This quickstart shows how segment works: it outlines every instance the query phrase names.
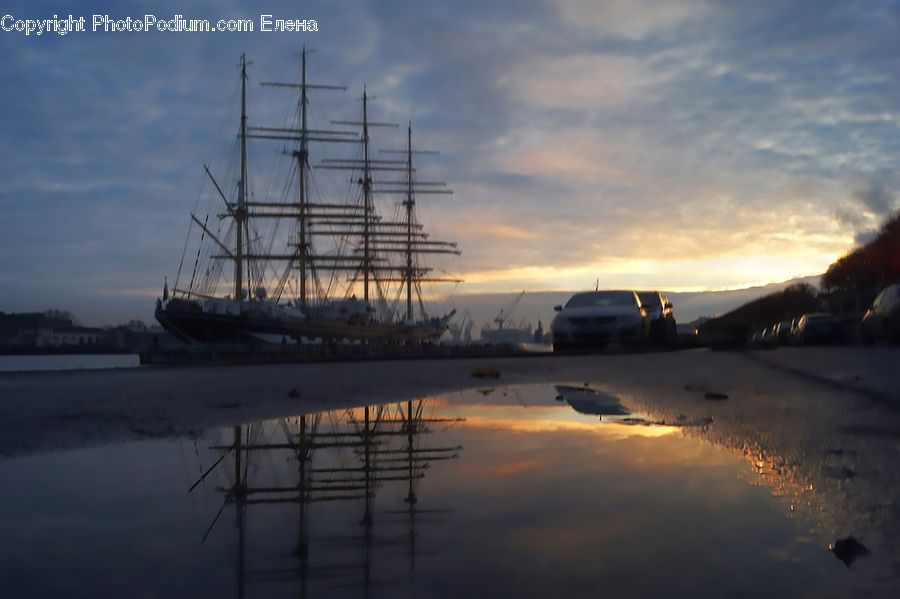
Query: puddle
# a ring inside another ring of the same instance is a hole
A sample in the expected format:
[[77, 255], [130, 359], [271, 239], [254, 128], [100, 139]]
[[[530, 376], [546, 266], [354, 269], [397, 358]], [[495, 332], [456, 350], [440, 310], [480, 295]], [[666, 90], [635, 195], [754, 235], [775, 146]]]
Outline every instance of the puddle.
[[458, 394], [208, 430], [192, 440], [157, 440], [0, 461], [0, 480], [6, 481], [0, 518], [0, 571], [7, 596], [323, 597], [596, 596], [844, 596], [853, 594], [854, 574], [825, 545], [810, 539], [810, 524], [788, 510], [767, 488], [747, 483], [751, 465], [733, 454], [685, 433], [687, 427], [634, 412], [615, 396], [577, 384], [484, 389]]

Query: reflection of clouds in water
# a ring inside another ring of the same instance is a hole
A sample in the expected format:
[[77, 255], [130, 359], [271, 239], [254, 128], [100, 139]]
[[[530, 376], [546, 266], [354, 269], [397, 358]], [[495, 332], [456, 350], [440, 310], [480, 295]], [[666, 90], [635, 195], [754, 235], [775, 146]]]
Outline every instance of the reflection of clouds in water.
[[844, 425], [835, 428], [838, 422], [860, 422], [862, 431], [877, 422], [877, 428], [897, 419], [894, 415], [840, 392], [789, 386], [782, 382], [777, 391], [748, 393], [746, 386], [742, 389], [736, 387], [729, 402], [712, 406], [683, 394], [673, 394], [664, 401], [645, 401], [637, 394], [628, 399], [667, 418], [684, 413], [689, 419], [714, 415], [714, 422], [709, 427], [685, 427], [685, 435], [716, 445], [747, 463], [750, 467], [740, 472], [741, 479], [779, 499], [785, 511], [811, 525], [803, 541], [822, 547], [850, 534], [860, 538], [873, 550], [868, 557], [853, 566], [863, 571], [857, 578], [861, 588], [881, 589], [895, 579], [897, 568], [896, 532], [900, 526], [896, 511], [888, 507], [897, 485], [897, 478], [888, 474], [896, 458], [896, 446], [890, 438], [870, 437]]
[[[821, 547], [797, 541], [804, 523], [788, 519], [781, 504], [741, 478], [747, 466], [728, 451], [684, 435], [643, 436], [646, 431], [662, 427], [609, 424], [557, 402], [551, 384], [496, 389], [489, 397], [475, 391], [432, 399], [370, 407], [372, 494], [342, 500], [301, 503], [299, 441], [315, 432], [322, 443], [306, 466], [313, 479], [310, 499], [332, 484], [336, 496], [361, 480], [342, 468], [360, 469], [367, 448], [364, 407], [209, 431], [192, 442], [158, 441], [0, 462], [0, 476], [20, 482], [5, 495], [6, 543], [0, 546], [0, 575], [29, 591], [45, 571], [47, 580], [105, 595], [124, 594], [128, 588], [151, 589], [157, 594], [234, 595], [239, 579], [253, 592], [280, 593], [294, 595], [305, 572], [310, 593], [340, 594], [332, 579], [313, 576], [337, 564], [351, 596], [357, 596], [361, 586], [440, 597], [477, 593], [504, 596], [592, 595], [600, 585], [613, 595], [699, 595], [713, 588], [753, 595], [828, 592], [845, 588], [829, 566], [844, 567]], [[413, 446], [417, 448], [449, 448], [459, 456], [416, 469], [415, 501], [411, 503], [402, 452], [410, 431], [400, 420], [412, 413], [424, 416]], [[209, 445], [229, 446], [236, 437], [254, 448], [245, 454], [243, 491], [235, 487], [233, 453]], [[185, 495], [185, 487], [223, 455], [225, 460], [194, 492]], [[198, 542], [226, 498], [223, 514], [206, 543]], [[277, 496], [287, 501], [255, 504], [251, 500]], [[42, 548], [50, 547], [56, 559], [44, 561]], [[109, 547], [129, 546], [130, 552], [110, 552]], [[234, 576], [239, 563], [246, 577]], [[234, 518], [241, 504], [244, 518]]]

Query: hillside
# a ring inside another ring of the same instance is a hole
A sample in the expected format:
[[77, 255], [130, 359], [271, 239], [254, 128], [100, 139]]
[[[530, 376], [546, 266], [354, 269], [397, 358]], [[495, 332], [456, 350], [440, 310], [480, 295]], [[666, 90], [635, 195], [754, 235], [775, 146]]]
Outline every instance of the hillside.
[[843, 317], [856, 318], [869, 306], [879, 291], [887, 285], [900, 280], [900, 211], [888, 218], [872, 240], [855, 248], [832, 264], [821, 278], [821, 294], [812, 286], [798, 281], [782, 290], [760, 297], [703, 324], [700, 332], [709, 335], [727, 335], [733, 337], [744, 337], [751, 332], [826, 306], [828, 310]]
[[822, 287], [827, 290], [860, 291], [869, 301], [887, 284], [900, 280], [900, 211], [892, 216], [883, 224], [876, 237], [868, 243], [857, 247], [831, 265], [822, 278]]

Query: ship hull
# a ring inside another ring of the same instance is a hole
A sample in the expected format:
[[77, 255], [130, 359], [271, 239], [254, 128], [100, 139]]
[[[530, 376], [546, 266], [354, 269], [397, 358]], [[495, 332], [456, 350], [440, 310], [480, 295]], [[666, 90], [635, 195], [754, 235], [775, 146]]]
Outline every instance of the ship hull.
[[256, 322], [252, 318], [242, 315], [209, 314], [198, 310], [172, 309], [157, 307], [155, 314], [157, 320], [162, 327], [183, 341], [194, 343], [208, 343], [242, 341], [247, 341], [252, 339], [253, 334], [285, 334], [276, 323]]
[[329, 341], [356, 341], [401, 343], [408, 342], [434, 342], [441, 336], [447, 327], [439, 321], [410, 325], [391, 323], [381, 323], [359, 324], [338, 320], [320, 318], [296, 319], [289, 320], [244, 314], [213, 314], [204, 312], [190, 301], [179, 305], [157, 306], [155, 316], [161, 326], [184, 341], [199, 343], [258, 341], [261, 336], [281, 336], [282, 340], [308, 338]]

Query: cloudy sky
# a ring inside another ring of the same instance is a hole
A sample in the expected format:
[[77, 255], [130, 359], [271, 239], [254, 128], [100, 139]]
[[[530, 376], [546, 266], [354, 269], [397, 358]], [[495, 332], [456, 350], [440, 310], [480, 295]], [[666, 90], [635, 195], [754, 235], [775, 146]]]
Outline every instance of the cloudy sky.
[[733, 288], [821, 273], [830, 262], [865, 237], [897, 205], [900, 108], [900, 2], [637, 0], [591, 0], [263, 2], [214, 1], [57, 3], [7, 0], [0, 11], [17, 19], [45, 19], [58, 15], [127, 17], [248, 18], [258, 22], [260, 13], [319, 22], [317, 33], [92, 33], [32, 36], [0, 30], [0, 182], [0, 311], [69, 308], [93, 325], [138, 318], [149, 319], [164, 276], [174, 277], [206, 162], [235, 128], [223, 127], [237, 82], [236, 62], [242, 51], [251, 59], [251, 82], [295, 78], [301, 45], [315, 47], [310, 78], [350, 86], [343, 103], [350, 107], [364, 84], [378, 97], [373, 108], [384, 120], [413, 121], [418, 141], [443, 153], [434, 173], [451, 184], [455, 195], [434, 201], [423, 215], [439, 237], [458, 240], [464, 256], [446, 266], [467, 280], [456, 293], [589, 288], [595, 285], [691, 290]]

